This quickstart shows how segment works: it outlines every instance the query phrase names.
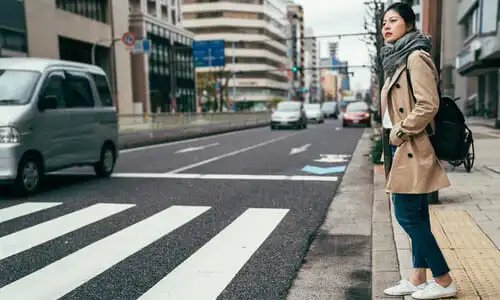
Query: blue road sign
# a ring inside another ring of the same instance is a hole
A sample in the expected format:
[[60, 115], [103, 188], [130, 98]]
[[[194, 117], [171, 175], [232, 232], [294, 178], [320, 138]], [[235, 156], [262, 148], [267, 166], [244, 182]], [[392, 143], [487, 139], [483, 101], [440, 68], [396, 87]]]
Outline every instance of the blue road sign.
[[225, 66], [226, 62], [225, 51], [225, 40], [206, 40], [204, 41], [193, 41], [193, 56], [195, 67], [210, 67]]
[[132, 49], [132, 54], [140, 54], [149, 53], [151, 49], [151, 41], [149, 40], [137, 40], [134, 45]]

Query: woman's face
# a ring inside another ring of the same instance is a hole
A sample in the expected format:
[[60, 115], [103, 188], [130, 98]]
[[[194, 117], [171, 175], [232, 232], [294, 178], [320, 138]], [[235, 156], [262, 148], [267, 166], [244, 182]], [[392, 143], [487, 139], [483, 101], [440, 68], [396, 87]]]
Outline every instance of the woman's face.
[[382, 34], [385, 42], [390, 43], [394, 42], [399, 39], [406, 34], [407, 30], [407, 25], [402, 17], [394, 10], [390, 10], [385, 13], [384, 18], [382, 24]]

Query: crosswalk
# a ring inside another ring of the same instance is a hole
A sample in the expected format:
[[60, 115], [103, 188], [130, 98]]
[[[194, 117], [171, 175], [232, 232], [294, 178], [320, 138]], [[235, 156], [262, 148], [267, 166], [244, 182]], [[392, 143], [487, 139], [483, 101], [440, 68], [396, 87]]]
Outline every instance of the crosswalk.
[[[45, 300], [58, 299], [70, 293], [106, 271], [152, 244], [210, 211], [213, 207], [203, 206], [174, 205], [158, 212], [75, 251], [24, 276], [0, 286], [0, 299], [16, 299]], [[268, 238], [288, 213], [289, 209], [248, 208], [207, 242], [139, 297], [140, 300], [165, 299], [185, 300], [192, 299], [203, 300], [216, 299], [232, 281], [241, 269]], [[33, 248], [93, 224], [104, 222], [108, 218], [125, 212], [135, 207], [135, 204], [108, 203], [97, 203], [8, 234], [0, 237], [0, 264]], [[0, 209], [0, 226], [6, 222], [13, 222], [17, 219], [64, 207], [65, 203], [55, 202], [28, 202]]]

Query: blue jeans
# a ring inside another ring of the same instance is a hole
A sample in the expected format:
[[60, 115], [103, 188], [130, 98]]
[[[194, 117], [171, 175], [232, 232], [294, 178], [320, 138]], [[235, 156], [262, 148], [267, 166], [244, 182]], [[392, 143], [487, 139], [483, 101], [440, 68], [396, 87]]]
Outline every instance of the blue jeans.
[[[435, 238], [431, 230], [428, 200], [428, 194], [392, 194], [392, 199], [394, 206], [394, 213], [398, 222], [405, 231], [411, 237], [413, 268], [430, 268], [434, 277], [439, 277], [447, 274], [450, 270]], [[394, 157], [396, 147], [392, 147], [392, 153]]]

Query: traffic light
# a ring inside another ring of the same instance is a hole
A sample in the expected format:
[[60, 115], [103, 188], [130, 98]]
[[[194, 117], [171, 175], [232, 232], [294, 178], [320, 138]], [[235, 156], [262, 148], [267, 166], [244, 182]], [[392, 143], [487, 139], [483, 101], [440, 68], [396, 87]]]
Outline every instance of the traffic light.
[[292, 70], [294, 73], [297, 72], [298, 69], [297, 66], [293, 66], [292, 69]]

